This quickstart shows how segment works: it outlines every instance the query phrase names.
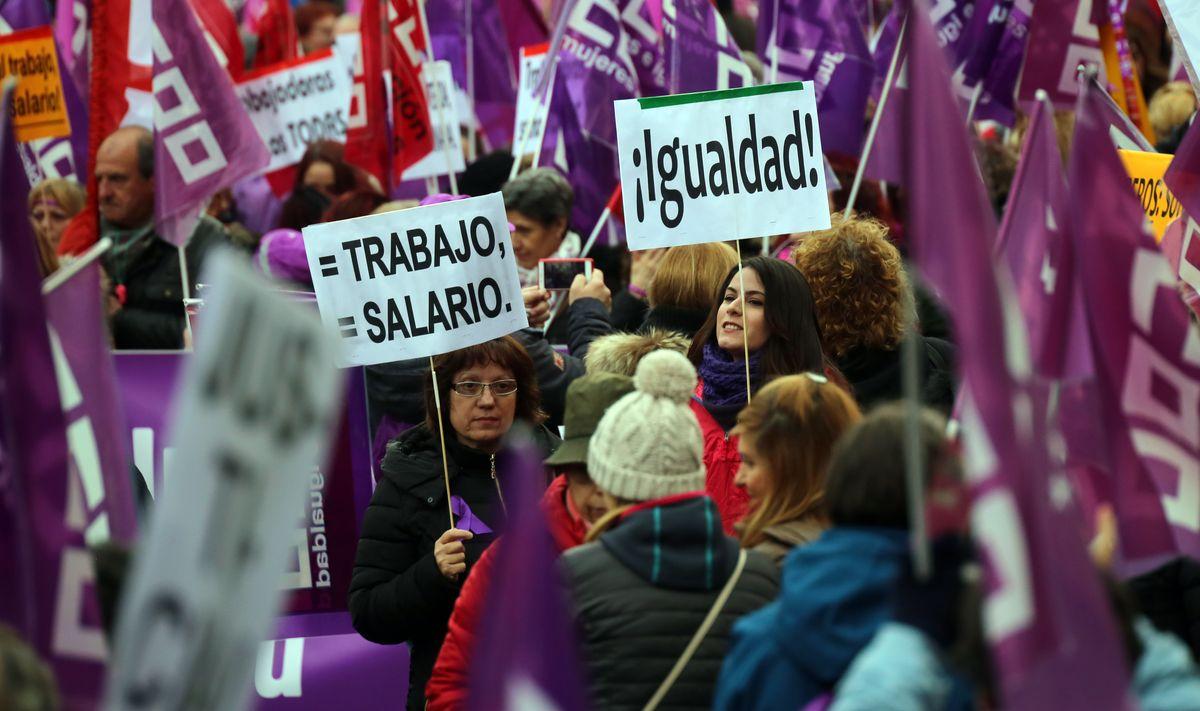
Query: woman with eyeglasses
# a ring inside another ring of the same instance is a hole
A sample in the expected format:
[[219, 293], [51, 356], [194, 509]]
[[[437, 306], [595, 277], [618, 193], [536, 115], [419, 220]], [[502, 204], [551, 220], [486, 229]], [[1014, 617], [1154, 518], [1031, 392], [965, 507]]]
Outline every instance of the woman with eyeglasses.
[[[497, 456], [513, 423], [520, 420], [533, 429], [535, 439], [548, 456], [560, 442], [541, 423], [545, 419], [531, 359], [519, 343], [508, 336], [434, 358], [438, 394], [434, 394], [432, 376], [425, 379], [426, 422], [389, 443], [381, 468], [382, 474], [364, 516], [349, 594], [349, 608], [355, 629], [367, 640], [383, 644], [409, 643], [411, 655], [407, 708], [420, 710], [425, 704], [425, 687], [436, 661], [457, 596], [470, 568], [504, 526], [507, 515], [504, 496], [505, 472], [497, 466]], [[447, 504], [436, 403], [440, 402], [451, 498]], [[454, 526], [449, 525], [450, 511], [454, 511]]]
[[740, 414], [733, 434], [737, 436], [741, 463], [734, 484], [747, 493], [750, 512], [737, 526], [743, 547], [759, 551], [771, 557], [779, 566], [793, 548], [813, 542], [828, 526], [824, 497], [826, 471], [834, 445], [846, 431], [861, 419], [859, 407], [846, 391], [823, 375], [806, 373], [780, 378], [763, 387]]

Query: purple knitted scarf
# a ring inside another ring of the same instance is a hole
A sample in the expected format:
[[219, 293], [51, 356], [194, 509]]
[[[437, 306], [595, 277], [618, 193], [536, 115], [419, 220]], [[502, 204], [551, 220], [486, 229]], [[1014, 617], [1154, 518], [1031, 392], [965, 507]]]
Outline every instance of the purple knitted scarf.
[[[733, 358], [713, 341], [705, 342], [702, 361], [698, 370], [703, 383], [703, 399], [706, 404], [718, 408], [736, 405], [744, 405], [747, 400], [745, 361]], [[752, 390], [757, 390], [762, 378], [761, 367], [761, 350], [750, 354], [750, 377]]]

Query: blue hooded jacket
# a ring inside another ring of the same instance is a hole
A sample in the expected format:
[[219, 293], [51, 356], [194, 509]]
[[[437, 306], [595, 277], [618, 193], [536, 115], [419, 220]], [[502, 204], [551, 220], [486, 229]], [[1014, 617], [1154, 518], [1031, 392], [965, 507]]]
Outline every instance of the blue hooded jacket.
[[901, 529], [836, 527], [825, 532], [817, 541], [793, 551], [784, 564], [780, 597], [775, 602], [741, 619], [733, 629], [733, 642], [722, 667], [713, 709], [762, 709], [801, 708], [820, 695], [832, 691], [853, 660], [891, 616], [891, 602], [895, 583], [908, 557], [908, 532]]

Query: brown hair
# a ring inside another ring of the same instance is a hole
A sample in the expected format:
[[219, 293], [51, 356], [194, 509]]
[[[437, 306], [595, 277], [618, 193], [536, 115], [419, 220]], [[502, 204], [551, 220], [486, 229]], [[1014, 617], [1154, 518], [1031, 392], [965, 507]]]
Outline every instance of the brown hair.
[[[517, 383], [517, 400], [515, 417], [532, 425], [541, 424], [547, 417], [541, 408], [541, 396], [533, 362], [523, 346], [509, 335], [500, 338], [458, 350], [433, 358], [444, 422], [448, 423], [450, 395], [455, 376], [462, 371], [475, 366], [493, 364], [511, 371]], [[425, 379], [426, 425], [434, 432], [438, 431], [437, 409], [431, 372]]]
[[[909, 524], [904, 449], [907, 411], [905, 403], [898, 402], [880, 405], [844, 435], [834, 448], [826, 478], [825, 501], [830, 522], [836, 526], [868, 526], [907, 529]], [[927, 488], [935, 471], [961, 479], [959, 459], [946, 439], [946, 420], [933, 410], [922, 408], [919, 424], [919, 439], [925, 465], [923, 480]]]
[[898, 347], [905, 331], [907, 315], [913, 307], [911, 292], [899, 250], [889, 241], [887, 227], [873, 218], [833, 216], [831, 228], [800, 239], [794, 250], [792, 259], [811, 285], [814, 304], [822, 330], [822, 344], [831, 357], [839, 359], [855, 348], [863, 347], [880, 350], [893, 350]]
[[331, 222], [360, 217], [373, 214], [376, 209], [387, 202], [387, 197], [369, 188], [357, 188], [339, 195], [326, 210], [323, 216], [323, 222]]
[[803, 374], [782, 377], [763, 387], [746, 408], [739, 414], [736, 427], [731, 434], [739, 435], [756, 450], [770, 480], [769, 495], [747, 515], [741, 533], [743, 547], [752, 547], [764, 541], [763, 531], [770, 526], [811, 516], [825, 517], [825, 476], [834, 445], [842, 434], [861, 419], [860, 411], [853, 398], [834, 382], [823, 378]]
[[650, 307], [663, 305], [696, 311], [707, 311], [711, 306], [717, 289], [723, 278], [738, 262], [735, 250], [723, 242], [708, 243], [671, 247], [665, 253], [647, 290]]
[[1155, 92], [1149, 103], [1149, 119], [1155, 134], [1160, 140], [1169, 136], [1176, 129], [1187, 122], [1197, 109], [1197, 101], [1195, 92], [1187, 81], [1173, 81], [1164, 85]]
[[[42, 180], [29, 191], [27, 202], [27, 209], [31, 214], [35, 205], [44, 201], [54, 201], [61, 207], [68, 219], [78, 214], [83, 208], [85, 201], [85, 194], [83, 188], [72, 180], [59, 178]], [[41, 274], [44, 278], [58, 269], [59, 261], [56, 251], [56, 247], [38, 235], [36, 240]]]
[[298, 35], [302, 37], [308, 34], [316, 23], [326, 17], [338, 17], [341, 13], [336, 4], [322, 0], [311, 0], [295, 8], [294, 19]]

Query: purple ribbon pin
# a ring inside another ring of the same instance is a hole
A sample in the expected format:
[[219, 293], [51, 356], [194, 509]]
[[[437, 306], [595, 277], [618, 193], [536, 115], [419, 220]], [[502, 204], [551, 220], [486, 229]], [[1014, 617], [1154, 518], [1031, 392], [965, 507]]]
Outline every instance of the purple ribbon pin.
[[451, 513], [458, 519], [455, 527], [461, 530], [465, 530], [477, 535], [492, 533], [492, 529], [485, 523], [477, 518], [472, 511], [469, 506], [460, 496], [455, 495], [450, 498], [450, 505]]

